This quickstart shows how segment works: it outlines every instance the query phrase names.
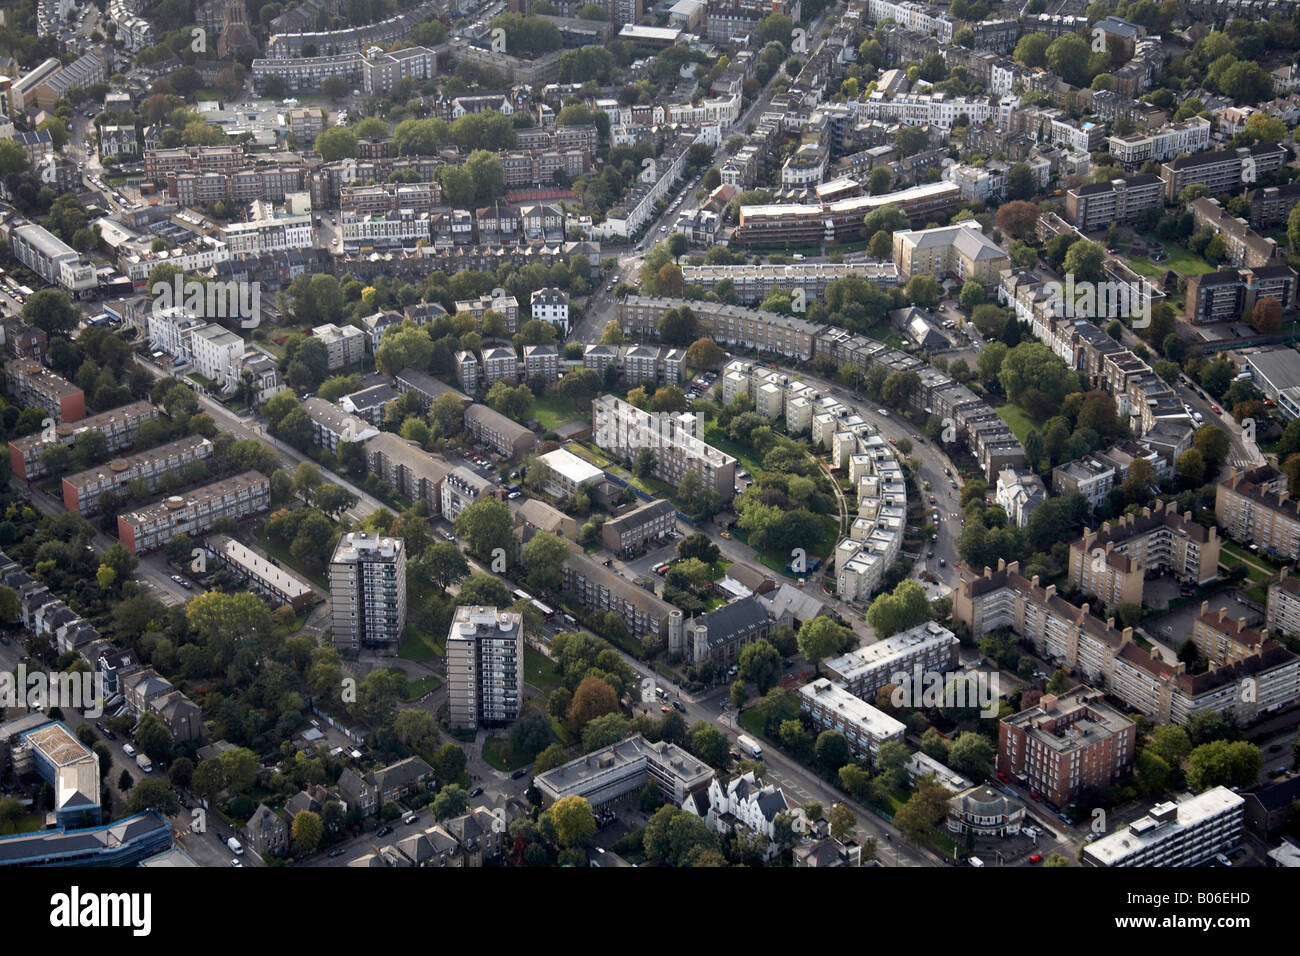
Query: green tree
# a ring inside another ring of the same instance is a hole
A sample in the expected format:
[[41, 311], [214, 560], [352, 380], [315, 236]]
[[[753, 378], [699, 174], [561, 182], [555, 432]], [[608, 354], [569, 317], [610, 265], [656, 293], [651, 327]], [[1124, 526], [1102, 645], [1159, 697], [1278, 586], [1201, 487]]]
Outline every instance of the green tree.
[[760, 639], [746, 646], [742, 649], [738, 659], [738, 667], [739, 675], [743, 680], [752, 682], [757, 685], [759, 695], [766, 694], [778, 681], [781, 668], [781, 656], [768, 641]]
[[308, 855], [314, 853], [319, 846], [324, 833], [324, 827], [320, 815], [310, 810], [304, 810], [296, 814], [293, 818], [291, 829], [292, 839], [295, 846], [301, 854]]

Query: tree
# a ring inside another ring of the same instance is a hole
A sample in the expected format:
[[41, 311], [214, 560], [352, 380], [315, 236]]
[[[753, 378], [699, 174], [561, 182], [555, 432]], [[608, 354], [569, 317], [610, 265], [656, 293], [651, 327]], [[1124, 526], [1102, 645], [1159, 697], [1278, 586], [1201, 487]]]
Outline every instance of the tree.
[[1018, 41], [1013, 54], [1015, 60], [1030, 68], [1047, 66], [1046, 53], [1053, 40], [1047, 35], [1042, 33], [1032, 33], [1023, 35]]
[[1087, 42], [1076, 34], [1065, 34], [1050, 43], [1046, 51], [1046, 64], [1050, 70], [1059, 76], [1066, 82], [1075, 86], [1083, 86], [1088, 84], [1088, 63], [1091, 50]]
[[307, 855], [314, 853], [319, 846], [324, 833], [324, 827], [320, 815], [310, 810], [303, 810], [294, 816], [291, 828], [293, 843], [300, 853]]
[[52, 341], [56, 336], [66, 335], [76, 329], [80, 319], [80, 313], [71, 303], [65, 293], [56, 289], [44, 289], [34, 293], [23, 306], [22, 317], [25, 323], [36, 326], [46, 332]]
[[729, 755], [729, 748], [726, 736], [716, 727], [711, 724], [700, 721], [691, 727], [688, 738], [688, 748], [694, 756], [715, 768], [720, 769], [726, 766]]
[[561, 846], [568, 848], [580, 847], [589, 841], [596, 833], [596, 824], [588, 801], [581, 796], [571, 795], [556, 800], [546, 812], [554, 829], [556, 839]]
[[510, 738], [512, 747], [517, 755], [538, 753], [550, 744], [552, 737], [552, 728], [550, 720], [537, 710], [527, 709], [519, 718], [511, 729]]
[[1216, 477], [1225, 463], [1230, 444], [1230, 440], [1226, 432], [1216, 425], [1206, 424], [1199, 428], [1193, 436], [1193, 446], [1201, 453], [1205, 466], [1206, 477]]
[[469, 799], [466, 790], [458, 784], [452, 783], [443, 786], [437, 795], [433, 803], [433, 812], [436, 819], [440, 821], [463, 814], [469, 805]]
[[857, 823], [856, 817], [850, 809], [842, 803], [836, 803], [829, 812], [828, 819], [832, 834], [837, 840], [843, 841], [848, 839], [855, 830]]
[[626, 338], [617, 320], [611, 320], [606, 324], [599, 344], [620, 345], [625, 344]]
[[1262, 335], [1268, 335], [1275, 334], [1280, 331], [1282, 322], [1282, 309], [1280, 301], [1276, 297], [1268, 296], [1256, 302], [1251, 315], [1251, 323], [1253, 328]]
[[687, 350], [687, 363], [693, 368], [700, 370], [716, 368], [726, 359], [726, 353], [710, 338], [701, 338], [692, 343]]
[[481, 560], [488, 561], [493, 559], [495, 550], [499, 549], [509, 559], [514, 553], [513, 517], [506, 503], [495, 498], [485, 498], [464, 508], [455, 518], [456, 535], [466, 544], [469, 551]]
[[465, 578], [469, 573], [469, 565], [464, 555], [454, 542], [440, 541], [429, 546], [420, 557], [419, 566], [422, 573], [435, 583], [445, 592], [449, 586]]
[[1100, 244], [1086, 240], [1078, 240], [1071, 245], [1066, 253], [1062, 268], [1066, 274], [1074, 274], [1075, 284], [1100, 282], [1103, 277], [1104, 249]]
[[815, 664], [828, 657], [839, 652], [844, 643], [845, 633], [843, 629], [827, 616], [818, 616], [801, 624], [797, 637], [799, 650], [808, 662]]
[[766, 694], [778, 681], [781, 668], [781, 657], [774, 647], [766, 640], [759, 639], [747, 645], [742, 649], [738, 659], [738, 672], [741, 679], [755, 683], [760, 695]]
[[527, 571], [527, 582], [534, 587], [548, 591], [558, 591], [563, 583], [563, 565], [570, 552], [570, 545], [566, 540], [554, 534], [546, 532], [538, 532], [524, 546], [522, 553], [522, 562]]
[[631, 728], [631, 724], [621, 713], [608, 713], [592, 719], [582, 730], [583, 752], [588, 753], [613, 745], [627, 736]]
[[1175, 725], [1161, 725], [1154, 729], [1145, 750], [1159, 757], [1171, 768], [1179, 767], [1191, 752], [1192, 746], [1186, 731], [1182, 727]]
[[1199, 792], [1216, 786], [1247, 787], [1256, 783], [1262, 763], [1262, 755], [1258, 747], [1244, 741], [1214, 740], [1196, 747], [1189, 755], [1186, 777], [1189, 786]]
[[968, 731], [960, 734], [950, 748], [949, 759], [953, 768], [978, 780], [987, 776], [994, 753], [993, 747], [985, 736], [978, 733]]
[[142, 779], [131, 791], [128, 806], [132, 813], [138, 813], [150, 810], [155, 810], [169, 816], [180, 812], [180, 803], [168, 781], [155, 778]]
[[1003, 204], [998, 208], [995, 218], [998, 228], [1012, 237], [1023, 240], [1031, 238], [1034, 234], [1039, 214], [1038, 206], [1034, 203], [1021, 200], [1014, 200]]
[[720, 557], [720, 551], [718, 547], [705, 533], [695, 532], [682, 539], [677, 546], [677, 555], [683, 559], [694, 558], [706, 564], [711, 564]]
[[568, 723], [574, 732], [580, 734], [588, 722], [602, 715], [619, 711], [618, 694], [610, 684], [599, 677], [591, 676], [583, 679], [576, 688], [567, 715]]
[[355, 132], [347, 127], [335, 126], [325, 130], [318, 134], [315, 143], [315, 149], [323, 155], [325, 162], [334, 162], [347, 158], [356, 158], [358, 151], [357, 137]]
[[929, 604], [924, 591], [918, 581], [908, 578], [900, 582], [891, 593], [878, 595], [872, 603], [867, 613], [867, 620], [879, 639], [884, 639], [928, 620], [931, 616]]
[[929, 778], [922, 778], [917, 781], [913, 794], [894, 816], [893, 823], [909, 841], [918, 842], [927, 838], [936, 826], [947, 814], [949, 792]]
[[817, 736], [814, 746], [814, 755], [821, 766], [829, 772], [834, 772], [847, 763], [850, 757], [850, 752], [847, 738], [837, 730], [824, 730]]

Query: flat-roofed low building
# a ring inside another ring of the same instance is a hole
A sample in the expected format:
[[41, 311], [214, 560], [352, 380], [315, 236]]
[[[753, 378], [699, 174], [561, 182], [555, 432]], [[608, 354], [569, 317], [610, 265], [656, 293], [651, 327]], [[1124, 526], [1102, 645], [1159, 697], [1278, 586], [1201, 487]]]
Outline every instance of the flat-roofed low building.
[[594, 809], [625, 800], [635, 800], [648, 783], [655, 783], [661, 798], [679, 807], [694, 793], [707, 788], [714, 775], [712, 768], [677, 745], [664, 741], [652, 743], [639, 734], [607, 747], [592, 752], [537, 776], [534, 782], [541, 794], [544, 808], [567, 796], [582, 796]]
[[601, 529], [601, 543], [610, 551], [620, 553], [634, 551], [660, 540], [662, 536], [676, 528], [676, 508], [669, 500], [656, 499], [620, 516], [607, 520]]
[[856, 756], [873, 762], [881, 744], [893, 740], [902, 741], [906, 728], [902, 723], [826, 678], [820, 678], [800, 688], [798, 692], [801, 710], [819, 729], [839, 731], [847, 739], [850, 751]]
[[65, 477], [62, 483], [64, 507], [83, 516], [94, 514], [98, 510], [100, 497], [106, 492], [118, 492], [133, 482], [142, 481], [150, 492], [155, 491], [164, 476], [180, 471], [190, 464], [211, 458], [214, 447], [212, 442], [202, 436], [191, 435], [152, 449], [113, 459], [102, 465]]
[[1084, 846], [1083, 865], [1098, 867], [1172, 867], [1194, 866], [1240, 845], [1245, 830], [1245, 799], [1225, 787], [1219, 786], [1177, 803], [1166, 802], [1153, 806], [1148, 814], [1119, 830]]
[[179, 495], [169, 497], [158, 503], [118, 516], [118, 540], [134, 554], [143, 554], [162, 548], [182, 532], [193, 538], [209, 531], [218, 520], [229, 518], [237, 521], [268, 510], [270, 501], [269, 480], [259, 472], [249, 471]]
[[0, 838], [0, 866], [134, 866], [153, 855], [172, 848], [173, 827], [158, 811], [150, 810], [111, 823], [78, 829], [43, 830]]
[[584, 488], [604, 479], [606, 474], [600, 468], [564, 449], [558, 449], [538, 457], [549, 468], [544, 491], [560, 499], [571, 498]]
[[21, 743], [13, 754], [15, 772], [21, 774], [25, 769], [36, 773], [54, 789], [54, 814], [58, 826], [72, 829], [99, 825], [101, 820], [99, 757], [59, 722], [52, 722], [21, 735]]
[[299, 611], [311, 603], [314, 593], [312, 586], [302, 577], [254, 551], [228, 535], [210, 535], [205, 542], [206, 549], [218, 565], [228, 568], [241, 577], [254, 590]]
[[341, 327], [331, 323], [316, 327], [311, 330], [313, 336], [324, 344], [327, 350], [327, 371], [335, 371], [361, 362], [365, 354], [366, 335], [362, 330], [354, 326], [346, 325]]

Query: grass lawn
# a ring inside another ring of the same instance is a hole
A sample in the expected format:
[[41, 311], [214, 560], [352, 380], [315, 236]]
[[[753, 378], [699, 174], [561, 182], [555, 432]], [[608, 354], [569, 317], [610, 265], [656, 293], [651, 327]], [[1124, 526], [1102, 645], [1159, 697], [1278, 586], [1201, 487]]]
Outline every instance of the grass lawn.
[[1220, 554], [1220, 567], [1226, 569], [1241, 567], [1245, 569], [1246, 577], [1253, 582], [1262, 581], [1270, 576], [1270, 572], [1257, 565], [1243, 561], [1231, 555]]
[[292, 569], [305, 577], [313, 583], [328, 591], [329, 585], [328, 579], [322, 574], [310, 572], [300, 565], [288, 548], [279, 547], [268, 540], [264, 528], [258, 532], [258, 541], [268, 554], [276, 559], [285, 566]]
[[446, 653], [443, 644], [430, 633], [419, 628], [412, 624], [408, 624], [398, 650], [398, 657], [410, 660], [425, 660], [442, 656]]
[[1251, 564], [1265, 570], [1274, 571], [1286, 566], [1285, 562], [1278, 563], [1272, 561], [1262, 554], [1252, 552], [1247, 549], [1233, 542], [1224, 541], [1221, 547], [1246, 563]]
[[763, 723], [761, 714], [757, 708], [750, 708], [741, 712], [738, 721], [745, 730], [757, 738], [763, 737]]
[[566, 445], [567, 450], [601, 468], [610, 468], [614, 462], [600, 451], [591, 446], [574, 442]]
[[515, 753], [513, 745], [505, 738], [489, 737], [485, 742], [482, 751], [483, 759], [495, 769], [506, 772], [511, 772], [530, 763], [536, 756], [526, 753]]
[[530, 646], [525, 646], [525, 682], [541, 690], [548, 692], [560, 686], [561, 682], [560, 676], [554, 672], [554, 662]]
[[1144, 257], [1133, 257], [1128, 260], [1131, 267], [1140, 274], [1152, 277], [1163, 275], [1167, 269], [1184, 276], [1203, 274], [1215, 271], [1215, 268], [1186, 248], [1175, 244], [1165, 244], [1163, 247], [1168, 257], [1159, 263], [1155, 263]]
[[408, 702], [416, 700], [425, 694], [437, 688], [441, 682], [436, 676], [430, 676], [414, 681], [406, 681], [403, 691], [403, 697]]
[[717, 424], [715, 419], [710, 419], [706, 424], [703, 430], [703, 440], [723, 452], [737, 459], [740, 469], [747, 470], [756, 479], [764, 472], [760, 462], [754, 458], [752, 449], [732, 441]]
[[589, 416], [589, 406], [551, 396], [537, 397], [524, 418], [535, 417], [542, 423], [545, 430], [552, 431], [563, 425], [573, 421], [583, 419]]
[[997, 412], [1006, 422], [1023, 446], [1029, 432], [1037, 427], [1036, 423], [1017, 405], [1009, 403], [996, 408]]
[[0, 836], [7, 836], [24, 833], [36, 832], [42, 828], [42, 818], [40, 814], [28, 814], [0, 823]]
[[1260, 586], [1247, 589], [1243, 591], [1246, 597], [1262, 605], [1267, 604], [1267, 591], [1264, 587]]

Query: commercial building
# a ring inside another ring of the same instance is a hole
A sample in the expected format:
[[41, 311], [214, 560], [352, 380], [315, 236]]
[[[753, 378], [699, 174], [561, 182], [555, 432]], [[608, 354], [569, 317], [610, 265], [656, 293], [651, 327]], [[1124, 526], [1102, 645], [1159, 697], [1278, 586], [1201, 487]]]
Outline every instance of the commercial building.
[[493, 607], [475, 606], [458, 606], [448, 632], [446, 648], [449, 719], [452, 727], [465, 730], [506, 725], [518, 718], [523, 696], [524, 672], [524, 639], [522, 615]]
[[1232, 540], [1244, 543], [1253, 543], [1266, 552], [1274, 552], [1292, 561], [1300, 556], [1300, 506], [1287, 490], [1287, 478], [1268, 464], [1243, 472], [1233, 471], [1229, 478], [1217, 485], [1215, 514], [1218, 524]]
[[[1266, 398], [1273, 400], [1280, 411], [1288, 418], [1300, 417], [1300, 353], [1290, 346], [1265, 349], [1245, 355], [1243, 370], [1249, 374], [1251, 382], [1263, 392]], [[1295, 274], [1291, 272], [1292, 284], [1295, 280]]]
[[40, 455], [45, 449], [56, 444], [71, 448], [79, 435], [89, 431], [96, 431], [103, 435], [107, 442], [106, 450], [111, 454], [130, 447], [134, 443], [140, 423], [158, 418], [158, 408], [148, 401], [140, 401], [88, 417], [79, 419], [75, 423], [56, 425], [54, 441], [46, 441], [44, 430], [14, 439], [9, 444], [12, 474], [29, 481], [43, 477], [47, 473]]
[[484, 405], [471, 404], [465, 410], [465, 429], [473, 439], [488, 446], [509, 459], [516, 460], [528, 454], [537, 447], [537, 436], [531, 430]]
[[341, 536], [329, 565], [331, 616], [334, 646], [339, 649], [357, 651], [365, 647], [394, 652], [406, 627], [406, 556], [404, 542], [401, 538], [383, 537], [371, 532], [351, 532]]
[[270, 502], [269, 480], [259, 472], [251, 471], [208, 485], [118, 517], [118, 536], [121, 543], [134, 554], [144, 554], [165, 546], [178, 535], [184, 533], [193, 538], [208, 532], [219, 519], [228, 518], [238, 521], [267, 510]]
[[862, 646], [846, 654], [827, 661], [824, 666], [829, 677], [852, 694], [865, 700], [874, 700], [878, 692], [887, 685], [910, 681], [915, 671], [945, 674], [954, 668], [959, 641], [953, 632], [931, 620], [876, 643]]
[[630, 461], [645, 449], [654, 453], [653, 475], [675, 487], [689, 471], [696, 474], [703, 488], [714, 490], [722, 502], [729, 502], [734, 496], [736, 460], [702, 441], [698, 436], [699, 423], [697, 417], [689, 413], [652, 415], [612, 395], [603, 395], [593, 402], [593, 431], [598, 445]]
[[204, 544], [207, 552], [217, 564], [230, 570], [241, 577], [252, 590], [299, 611], [311, 603], [315, 593], [310, 583], [295, 573], [260, 555], [228, 535], [219, 534], [209, 536]]
[[85, 397], [82, 390], [38, 362], [28, 359], [16, 359], [4, 364], [7, 390], [20, 406], [34, 406], [44, 409], [52, 416], [55, 423], [73, 423], [85, 417]]
[[648, 634], [671, 640], [674, 633], [680, 638], [682, 623], [682, 612], [661, 599], [651, 590], [639, 587], [580, 552], [571, 552], [564, 562], [563, 571], [564, 590], [572, 593], [579, 604], [590, 613], [616, 613], [622, 617], [630, 636], [643, 641]]
[[563, 448], [539, 456], [539, 460], [545, 464], [548, 470], [544, 490], [559, 499], [572, 498], [581, 490], [604, 479], [605, 475], [604, 471]]
[[706, 789], [714, 776], [712, 768], [675, 744], [664, 742], [651, 743], [639, 734], [609, 746], [592, 752], [537, 776], [534, 781], [541, 794], [544, 808], [567, 796], [580, 796], [596, 809], [626, 798], [635, 799], [648, 783], [654, 782], [663, 801], [681, 807], [694, 792]]
[[1060, 695], [1044, 694], [1037, 705], [999, 721], [998, 769], [1059, 807], [1069, 804], [1083, 788], [1105, 789], [1130, 774], [1135, 757], [1136, 723], [1105, 702], [1102, 692], [1080, 685]]
[[1010, 267], [1010, 259], [1007, 253], [984, 234], [980, 225], [972, 220], [951, 226], [920, 230], [901, 230], [893, 233], [893, 260], [899, 271], [898, 281], [905, 284], [914, 275], [928, 275], [940, 278], [952, 276], [963, 282], [974, 279], [988, 288], [997, 286], [1002, 270]]
[[1240, 844], [1244, 832], [1245, 802], [1242, 797], [1225, 787], [1220, 786], [1177, 803], [1167, 802], [1153, 806], [1149, 813], [1122, 829], [1085, 845], [1083, 855], [1084, 865], [1098, 867], [1174, 867], [1195, 866]]
[[199, 435], [191, 435], [152, 449], [113, 459], [102, 465], [66, 477], [61, 481], [64, 507], [83, 516], [94, 514], [98, 509], [100, 497], [106, 492], [119, 492], [134, 481], [144, 482], [150, 492], [156, 491], [163, 476], [181, 471], [191, 463], [211, 459], [214, 447], [211, 441]]
[[52, 722], [22, 734], [19, 745], [12, 752], [13, 769], [17, 775], [34, 772], [52, 787], [56, 826], [72, 829], [98, 826], [101, 821], [99, 756], [84, 744], [61, 722]]
[[821, 678], [799, 688], [800, 710], [820, 729], [838, 731], [844, 735], [854, 756], [873, 762], [881, 744], [890, 741], [902, 741], [906, 730], [905, 725], [826, 678]]
[[607, 549], [616, 553], [633, 552], [661, 541], [666, 533], [675, 529], [677, 520], [675, 506], [664, 498], [644, 503], [631, 511], [606, 521], [601, 529], [601, 543]]
[[169, 821], [156, 811], [150, 810], [107, 824], [79, 829], [42, 830], [0, 838], [0, 866], [135, 866], [149, 857], [171, 848], [173, 830]]
[[1025, 804], [1017, 798], [987, 785], [965, 789], [948, 800], [947, 828], [950, 832], [958, 834], [970, 834], [979, 839], [1002, 838], [1019, 834], [1025, 817]]
[[1217, 579], [1220, 545], [1216, 527], [1207, 528], [1193, 519], [1191, 512], [1180, 516], [1175, 509], [1158, 500], [1153, 508], [1144, 508], [1141, 514], [1127, 514], [1113, 522], [1105, 522], [1099, 532], [1085, 529], [1082, 537], [1070, 544], [1068, 580], [1085, 594], [1094, 595], [1110, 608], [1123, 604], [1141, 605], [1145, 578], [1150, 574], [1169, 573], [1181, 582], [1203, 587]]

